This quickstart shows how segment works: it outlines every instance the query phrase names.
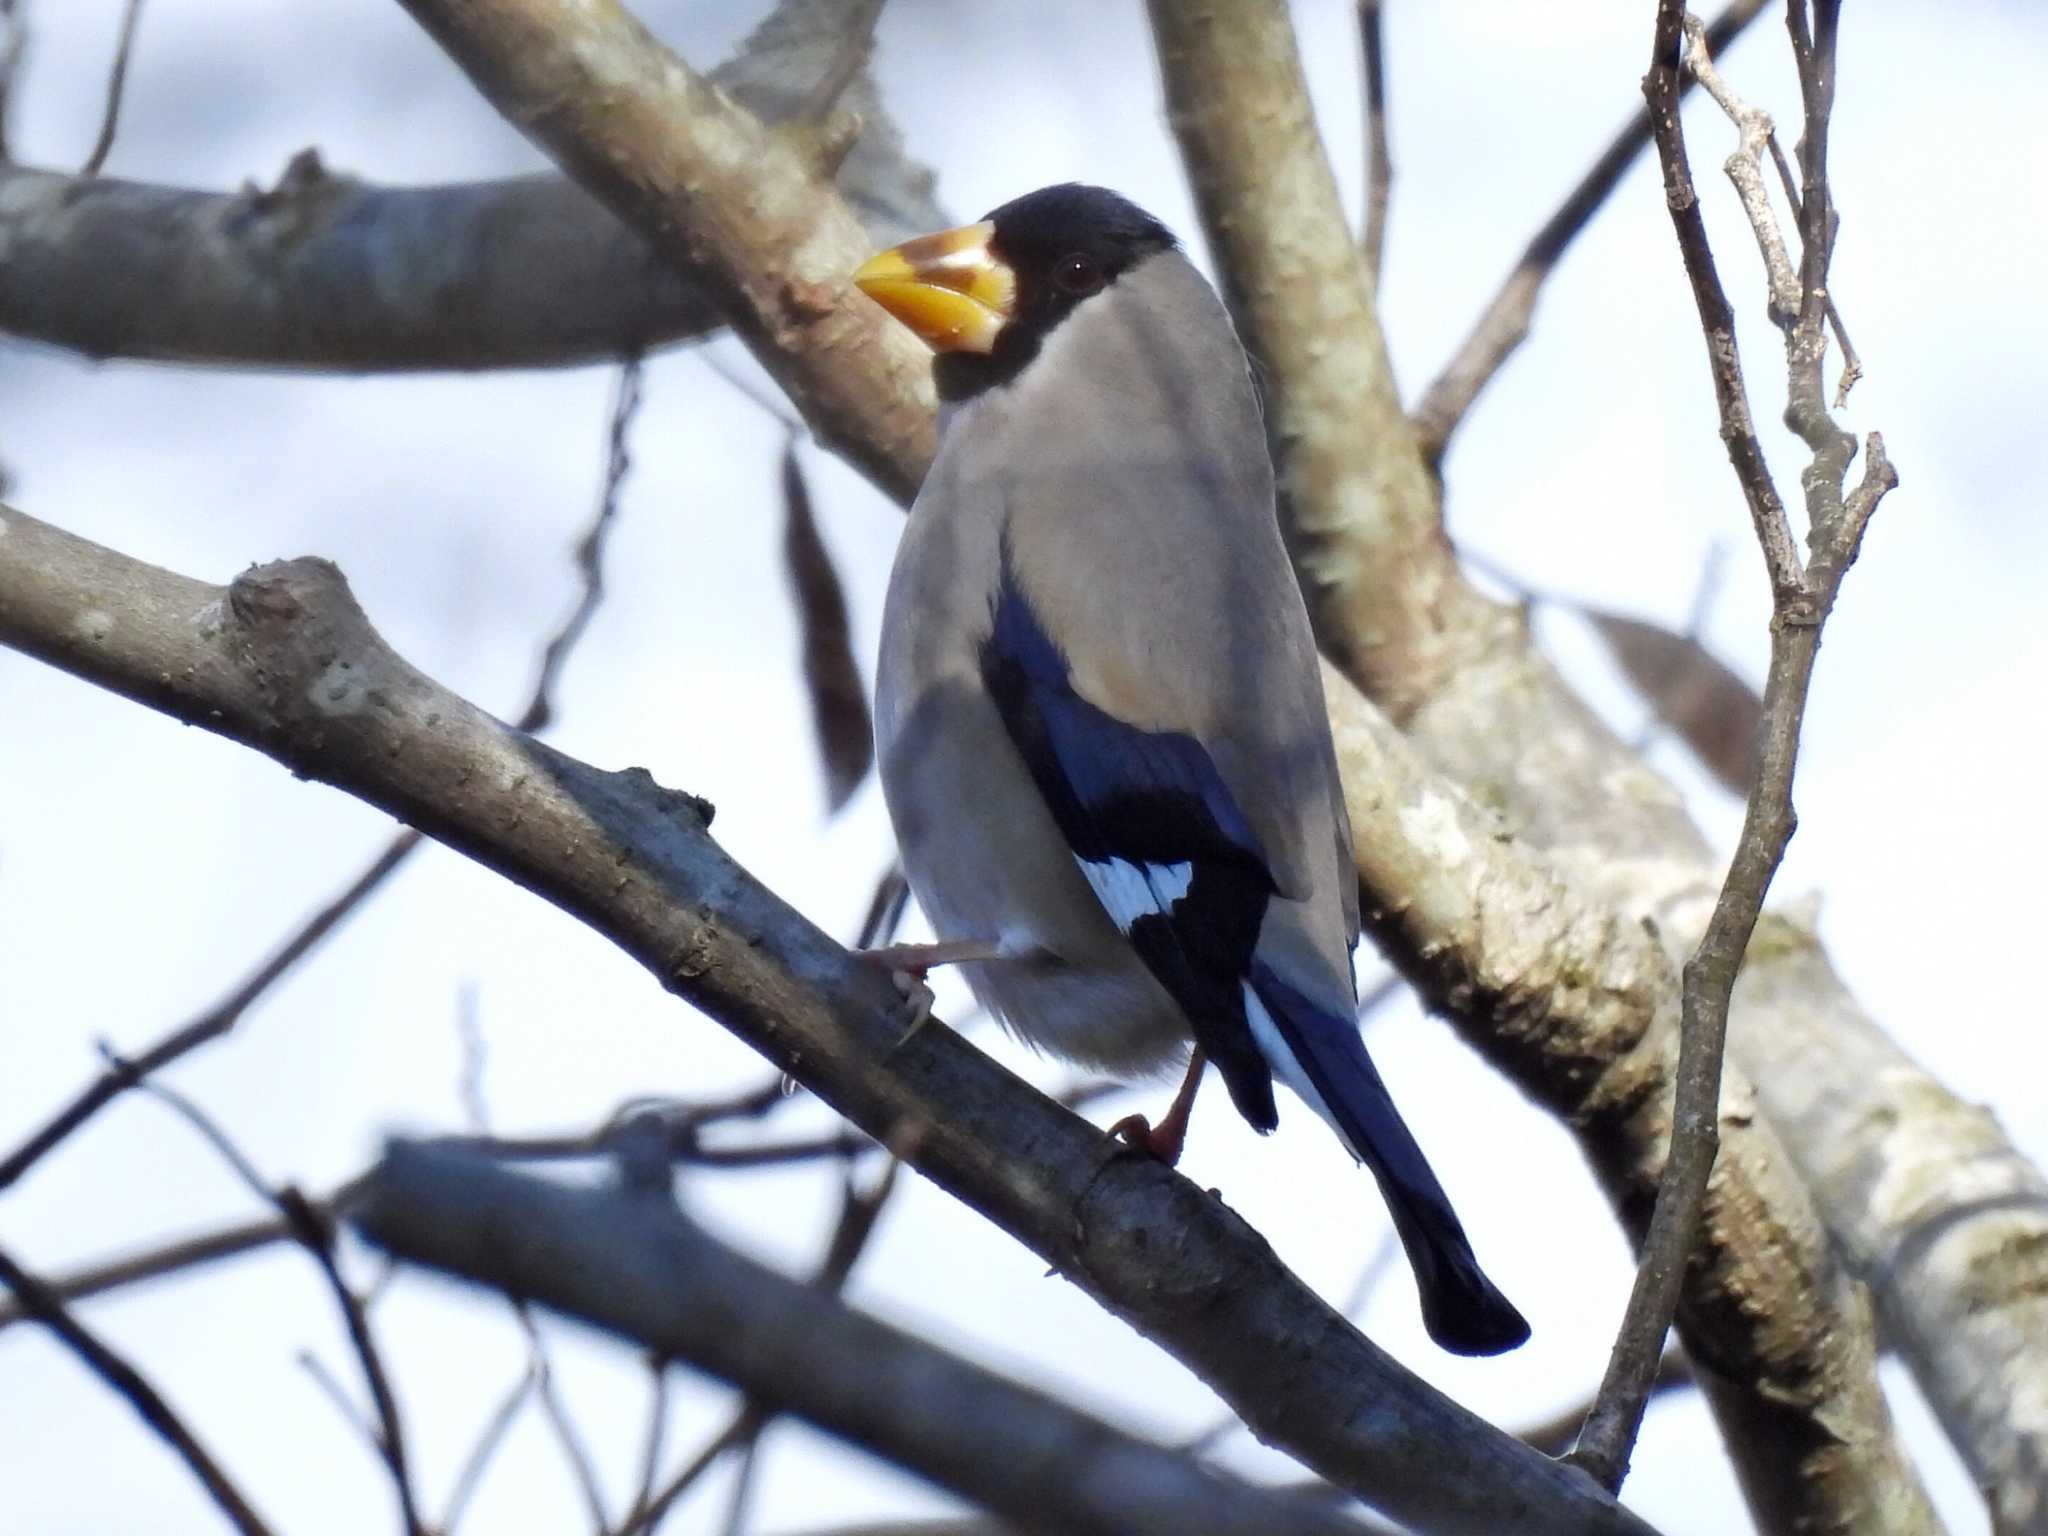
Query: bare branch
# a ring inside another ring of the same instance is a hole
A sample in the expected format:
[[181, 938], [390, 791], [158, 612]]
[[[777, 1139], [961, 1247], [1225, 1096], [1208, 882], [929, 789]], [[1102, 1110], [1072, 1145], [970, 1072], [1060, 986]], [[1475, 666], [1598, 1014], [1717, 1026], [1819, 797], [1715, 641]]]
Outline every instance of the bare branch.
[[649, 1354], [647, 1361], [650, 1401], [636, 1494], [616, 1536], [622, 1536], [639, 1524], [654, 1495], [667, 1433], [670, 1401], [668, 1363], [661, 1355]]
[[841, 24], [842, 29], [828, 68], [807, 96], [798, 118], [813, 123], [822, 123], [834, 110], [854, 81], [866, 70], [874, 45], [875, 31], [886, 0], [848, 0]]
[[269, 1536], [269, 1530], [220, 1467], [163, 1398], [137, 1370], [70, 1315], [63, 1302], [47, 1285], [20, 1267], [6, 1254], [0, 1251], [0, 1283], [13, 1292], [22, 1311], [44, 1325], [133, 1408], [139, 1417], [182, 1459], [232, 1525], [245, 1536]]
[[90, 178], [98, 175], [111, 151], [116, 137], [130, 59], [139, 21], [142, 0], [126, 0], [116, 52], [109, 73], [102, 123], [95, 144], [80, 172], [83, 177]]
[[1786, 1131], [1807, 1180], [1841, 1219], [1834, 1228], [1856, 1273], [1870, 1285], [1887, 1342], [1911, 1370], [2004, 1533], [2035, 1530], [2048, 1512], [2048, 1377], [2041, 1364], [2042, 1341], [2048, 1338], [2048, 1179], [2013, 1147], [1988, 1109], [1950, 1095], [1925, 1070], [1901, 1059], [1894, 1044], [1847, 996], [1812, 931], [1779, 915], [1766, 914], [1737, 983], [1737, 1015], [1757, 1022], [1732, 1042], [1757, 1085], [1759, 1106]]
[[1169, 112], [1230, 307], [1248, 348], [1266, 366], [1268, 431], [1280, 484], [1282, 521], [1323, 649], [1398, 719], [1513, 619], [1463, 583], [1443, 547], [1436, 492], [1396, 393], [1365, 264], [1345, 222], [1311, 108], [1287, 7], [1279, 0], [1155, 0], [1149, 8]]
[[607, 434], [605, 465], [597, 508], [590, 525], [574, 548], [574, 563], [580, 577], [580, 593], [567, 618], [544, 646], [532, 694], [517, 728], [534, 733], [546, 729], [554, 720], [553, 689], [570, 654], [604, 599], [603, 554], [617, 514], [620, 493], [631, 464], [628, 437], [642, 399], [643, 366], [639, 354], [632, 354], [621, 365]]
[[366, 1235], [404, 1257], [525, 1295], [690, 1363], [1028, 1526], [1089, 1536], [1354, 1531], [1352, 1524], [1315, 1500], [1238, 1483], [1166, 1448], [1148, 1444], [819, 1295], [818, 1287], [787, 1279], [718, 1244], [668, 1204], [609, 1190], [570, 1190], [504, 1172], [475, 1157], [401, 1143], [388, 1152], [355, 1219]]
[[[698, 336], [722, 324], [717, 299], [576, 186], [556, 175], [427, 188], [381, 188], [326, 171], [309, 151], [274, 188], [221, 195], [102, 179], [91, 181], [0, 164], [0, 329], [90, 355], [340, 370], [562, 366], [615, 357]], [[836, 188], [870, 236], [882, 245], [943, 224], [928, 169], [910, 160], [864, 74], [842, 93], [861, 130], [837, 169]], [[829, 0], [786, 0], [711, 80], [770, 122], [793, 122], [837, 45], [841, 10]], [[24, 30], [0, 31], [0, 66]]]
[[536, 1385], [535, 1375], [530, 1365], [493, 1411], [480, 1432], [453, 1485], [447, 1506], [438, 1527], [444, 1536], [452, 1536], [481, 1483], [483, 1476], [521, 1410], [530, 1398]]
[[409, 829], [399, 834], [361, 875], [320, 908], [229, 994], [133, 1058], [116, 1060], [83, 1091], [0, 1163], [0, 1191], [8, 1187], [110, 1102], [156, 1072], [200, 1046], [231, 1031], [249, 1008], [313, 949], [351, 916], [420, 843], [420, 834]]
[[929, 352], [847, 281], [872, 246], [800, 136], [779, 135], [660, 45], [622, 6], [591, 7], [568, 0], [404, 0], [407, 9], [452, 56], [489, 100], [590, 191], [643, 232], [661, 254], [695, 276], [736, 332], [803, 413], [816, 435], [886, 490], [907, 500], [934, 451]]
[[1380, 294], [1388, 206], [1393, 171], [1389, 149], [1386, 118], [1386, 82], [1383, 53], [1382, 24], [1383, 0], [1358, 0], [1364, 93], [1366, 186], [1360, 247], [1376, 301]]
[[611, 1528], [603, 1491], [591, 1454], [556, 1383], [551, 1354], [523, 1293], [511, 1292], [512, 1310], [528, 1342], [530, 1376], [534, 1384], [534, 1393], [583, 1498], [596, 1536], [603, 1536]]
[[[1529, 334], [1540, 289], [1569, 247], [1651, 141], [1651, 114], [1640, 109], [1609, 143], [1559, 207], [1535, 234], [1504, 282], [1450, 360], [1422, 396], [1412, 415], [1421, 453], [1433, 467], [1440, 467], [1450, 438], [1485, 388]], [[1762, 11], [1764, 0], [1733, 0], [1705, 31], [1709, 50], [1717, 55]], [[1680, 81], [1681, 92], [1694, 83], [1689, 76]]]
[[[330, 1216], [293, 1187], [271, 1187], [223, 1129], [190, 1099], [159, 1083], [140, 1083], [145, 1093], [169, 1106], [213, 1147], [252, 1193], [275, 1208], [292, 1239], [314, 1259], [333, 1296], [358, 1359], [377, 1414], [376, 1426], [363, 1426], [370, 1444], [387, 1465], [395, 1490], [404, 1529], [411, 1536], [424, 1536], [425, 1528], [419, 1515], [405, 1448], [402, 1419], [363, 1303], [341, 1274], [335, 1255], [335, 1235]], [[348, 1417], [355, 1417], [344, 1396], [310, 1355], [306, 1363], [321, 1377]]]
[[[633, 1514], [621, 1527], [615, 1536], [635, 1536], [653, 1529], [708, 1470], [729, 1453], [737, 1450], [745, 1460], [737, 1475], [726, 1522], [728, 1530], [743, 1521], [760, 1436], [772, 1418], [775, 1404], [750, 1393], [725, 1427], [683, 1466], [658, 1493], [648, 1496], [644, 1490]], [[881, 1212], [895, 1189], [900, 1161], [893, 1156], [871, 1188], [862, 1191], [848, 1175], [844, 1186], [840, 1212], [823, 1258], [810, 1283], [827, 1295], [838, 1296], [872, 1237]]]
[[[1843, 356], [1843, 369], [1832, 404], [1835, 410], [1843, 409], [1852, 390], [1863, 374], [1861, 360], [1851, 342], [1831, 292], [1827, 301], [1828, 318]], [[1802, 206], [1798, 184], [1775, 132], [1769, 139], [1768, 145], [1783, 190], [1795, 220], [1800, 219]]]
[[[1260, 1436], [1423, 1530], [1497, 1528], [1504, 1497], [1528, 1534], [1642, 1529], [1631, 1515], [1413, 1380], [1308, 1291], [1234, 1215], [1176, 1174], [1125, 1152], [942, 1028], [901, 1041], [895, 987], [762, 891], [704, 832], [702, 802], [658, 788], [643, 772], [605, 774], [507, 728], [411, 669], [376, 636], [330, 565], [311, 560], [252, 569], [225, 590], [160, 572], [5, 510], [0, 524], [0, 640], [277, 756], [305, 776], [346, 786], [589, 922], [868, 1133], [893, 1146], [914, 1129], [908, 1161], [991, 1217], [1210, 1382]], [[1176, 1231], [1170, 1285], [1151, 1233]], [[1363, 1419], [1342, 1409], [1365, 1390], [1378, 1406]], [[1289, 1387], [1278, 1393], [1270, 1375], [1284, 1361]]]
[[[1753, 779], [1741, 835], [1704, 935], [1683, 973], [1681, 1039], [1672, 1140], [1628, 1309], [1598, 1396], [1573, 1457], [1611, 1489], [1621, 1484], [1680, 1291], [1718, 1147], [1723, 1057], [1733, 988], [1769, 888], [1795, 827], [1792, 786], [1803, 716], [1822, 627], [1875, 504], [1896, 481], [1876, 436], [1853, 516], [1844, 506], [1840, 485], [1855, 444], [1827, 420], [1819, 386], [1829, 240], [1825, 148], [1833, 80], [1832, 6], [1819, 0], [1821, 46], [1801, 48], [1802, 0], [1792, 0], [1792, 29], [1807, 106], [1804, 252], [1796, 295], [1783, 289], [1789, 268], [1762, 188], [1761, 154], [1770, 132], [1767, 119], [1741, 104], [1711, 70], [1698, 24], [1685, 15], [1683, 0], [1662, 0], [1645, 83], [1678, 244], [1696, 297], [1721, 410], [1721, 432], [1752, 510], [1775, 504], [1776, 517], [1757, 517], [1757, 531], [1774, 590], [1771, 657]], [[1683, 40], [1692, 43], [1695, 72], [1737, 123], [1743, 147], [1728, 163], [1771, 278], [1771, 317], [1788, 330], [1788, 418], [1807, 438], [1814, 460], [1804, 476], [1816, 564], [1811, 573], [1802, 568], [1760, 455], [1736, 454], [1737, 443], [1755, 444], [1731, 320], [1700, 219], [1678, 109], [1678, 67]]]
[[[422, 842], [419, 831], [408, 827], [400, 832], [358, 877], [302, 922], [243, 982], [216, 1003], [132, 1059], [111, 1061], [107, 1070], [0, 1163], [0, 1192], [6, 1189], [116, 1097], [198, 1047], [229, 1033], [256, 1002], [365, 904]], [[629, 465], [626, 437], [640, 400], [641, 364], [636, 356], [623, 364], [608, 436], [607, 459], [597, 514], [574, 551], [581, 582], [578, 598], [560, 628], [544, 645], [532, 694], [519, 722], [521, 730], [540, 731], [553, 722], [551, 693], [568, 658], [603, 598], [602, 553]]]
[[[1573, 1128], [1630, 1236], [1642, 1241], [1672, 1125], [1677, 1001], [1673, 969], [1646, 928], [1586, 899], [1501, 832], [1499, 820], [1430, 772], [1411, 743], [1327, 666], [1324, 677], [1371, 939], [1424, 997], [1528, 1092]], [[1687, 1272], [1679, 1318], [1689, 1355], [1717, 1362], [1710, 1400], [1752, 1499], [1785, 1510], [1776, 1490], [1794, 1494], [1816, 1530], [1920, 1536], [1939, 1527], [1896, 1438], [1876, 1375], [1875, 1342], [1859, 1288], [1843, 1268], [1769, 1121], [1749, 1109], [1755, 1089], [1731, 1072], [1701, 1244]], [[1671, 914], [1672, 932], [1693, 933], [1701, 921], [1686, 910]]]
[[[1589, 1399], [1518, 1431], [1519, 1438], [1548, 1455], [1563, 1456], [1571, 1450], [1593, 1405]], [[1690, 1364], [1682, 1352], [1675, 1349], [1666, 1349], [1650, 1388], [1652, 1399], [1670, 1392], [1697, 1384]]]

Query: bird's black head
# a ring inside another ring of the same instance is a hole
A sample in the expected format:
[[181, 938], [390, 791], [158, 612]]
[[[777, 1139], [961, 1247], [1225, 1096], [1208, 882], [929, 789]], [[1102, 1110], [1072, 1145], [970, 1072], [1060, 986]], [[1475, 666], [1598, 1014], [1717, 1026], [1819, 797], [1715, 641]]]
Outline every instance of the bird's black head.
[[1026, 194], [988, 213], [990, 253], [1013, 273], [1015, 286], [1008, 319], [989, 353], [947, 352], [936, 358], [934, 376], [942, 399], [963, 399], [1014, 378], [1039, 351], [1048, 335], [1081, 303], [1105, 289], [1149, 257], [1177, 246], [1166, 226], [1114, 191], [1077, 183], [1063, 183]]
[[1069, 314], [1153, 255], [1173, 249], [1176, 241], [1163, 225], [1114, 192], [1086, 185], [1064, 184], [1039, 190], [1004, 205], [976, 224], [916, 238], [875, 256], [853, 274], [853, 282], [936, 351], [935, 378], [942, 399], [961, 400], [1015, 378]]

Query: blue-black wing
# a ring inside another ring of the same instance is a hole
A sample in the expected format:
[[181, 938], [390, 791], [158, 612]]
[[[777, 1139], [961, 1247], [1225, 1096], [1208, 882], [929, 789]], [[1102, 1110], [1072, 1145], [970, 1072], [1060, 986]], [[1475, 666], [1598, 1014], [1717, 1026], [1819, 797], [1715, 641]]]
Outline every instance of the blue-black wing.
[[1201, 742], [1183, 732], [1145, 730], [1116, 718], [1076, 693], [1067, 659], [1054, 644], [1016, 577], [1006, 548], [988, 636], [980, 657], [983, 683], [1082, 872], [1148, 968], [1187, 1014], [1194, 1039], [1219, 1069], [1241, 1113], [1262, 1132], [1277, 1125], [1270, 1068], [1247, 1024], [1244, 985], [1275, 880], [1245, 817]]

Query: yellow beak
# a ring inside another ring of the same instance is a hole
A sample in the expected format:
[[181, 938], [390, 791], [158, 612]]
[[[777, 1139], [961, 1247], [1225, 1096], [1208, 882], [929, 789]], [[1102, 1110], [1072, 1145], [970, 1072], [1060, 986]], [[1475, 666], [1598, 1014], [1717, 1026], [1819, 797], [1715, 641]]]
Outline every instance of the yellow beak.
[[990, 352], [1012, 314], [1016, 286], [1014, 272], [989, 248], [994, 226], [987, 221], [914, 239], [873, 257], [853, 274], [853, 283], [936, 351]]

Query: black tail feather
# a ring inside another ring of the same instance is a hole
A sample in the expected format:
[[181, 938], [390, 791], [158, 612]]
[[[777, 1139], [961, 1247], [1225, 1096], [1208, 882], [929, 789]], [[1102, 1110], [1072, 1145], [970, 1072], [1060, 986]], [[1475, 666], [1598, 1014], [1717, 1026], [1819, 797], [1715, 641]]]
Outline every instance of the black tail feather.
[[1263, 964], [1254, 964], [1250, 983], [1292, 1062], [1273, 1061], [1277, 1075], [1299, 1090], [1304, 1084], [1314, 1092], [1310, 1103], [1328, 1118], [1352, 1152], [1369, 1166], [1381, 1189], [1416, 1278], [1426, 1330], [1440, 1347], [1461, 1355], [1492, 1355], [1514, 1348], [1529, 1338], [1529, 1325], [1483, 1273], [1447, 1197], [1368, 1057], [1353, 1019], [1331, 1016]]

